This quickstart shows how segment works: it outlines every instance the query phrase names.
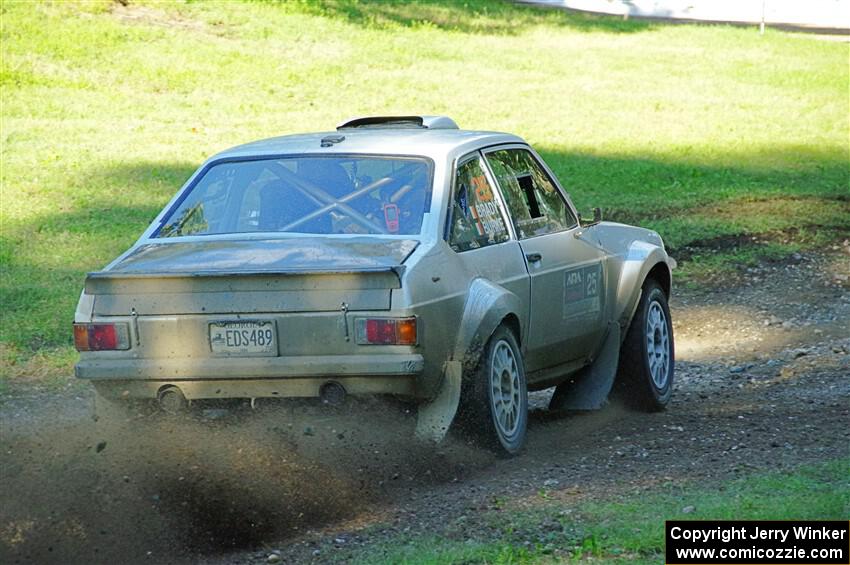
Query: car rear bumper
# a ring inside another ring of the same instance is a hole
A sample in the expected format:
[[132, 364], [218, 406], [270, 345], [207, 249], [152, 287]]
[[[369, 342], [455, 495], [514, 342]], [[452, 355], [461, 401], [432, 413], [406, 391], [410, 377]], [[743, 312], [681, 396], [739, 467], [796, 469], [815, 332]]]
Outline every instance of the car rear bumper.
[[297, 397], [319, 396], [320, 387], [329, 382], [341, 383], [348, 394], [396, 394], [410, 396], [416, 396], [417, 379], [423, 374], [424, 358], [417, 354], [397, 355], [358, 355], [185, 359], [83, 359], [75, 367], [76, 377], [92, 380], [100, 391], [132, 398], [153, 398], [163, 386], [176, 385], [188, 399], [217, 398]]

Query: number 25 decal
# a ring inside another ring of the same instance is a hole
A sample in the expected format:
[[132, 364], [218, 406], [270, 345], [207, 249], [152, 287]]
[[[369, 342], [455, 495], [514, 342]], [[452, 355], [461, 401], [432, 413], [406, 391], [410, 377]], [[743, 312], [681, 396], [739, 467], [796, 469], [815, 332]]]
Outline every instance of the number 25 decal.
[[587, 273], [586, 282], [586, 291], [585, 296], [589, 297], [598, 295], [598, 272]]

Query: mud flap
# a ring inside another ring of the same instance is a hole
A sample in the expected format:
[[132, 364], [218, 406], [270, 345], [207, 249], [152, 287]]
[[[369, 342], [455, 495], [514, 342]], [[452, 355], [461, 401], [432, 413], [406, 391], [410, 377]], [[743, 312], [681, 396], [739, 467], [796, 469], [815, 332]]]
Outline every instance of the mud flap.
[[458, 361], [448, 361], [444, 370], [444, 378], [437, 396], [430, 402], [421, 404], [418, 409], [416, 435], [419, 440], [437, 442], [442, 440], [447, 433], [456, 414], [460, 399], [462, 371], [462, 363]]
[[549, 403], [549, 410], [594, 410], [602, 408], [606, 404], [616, 376], [621, 342], [619, 324], [613, 323], [610, 327], [608, 334], [596, 360], [589, 366], [583, 369], [568, 381], [558, 386]]

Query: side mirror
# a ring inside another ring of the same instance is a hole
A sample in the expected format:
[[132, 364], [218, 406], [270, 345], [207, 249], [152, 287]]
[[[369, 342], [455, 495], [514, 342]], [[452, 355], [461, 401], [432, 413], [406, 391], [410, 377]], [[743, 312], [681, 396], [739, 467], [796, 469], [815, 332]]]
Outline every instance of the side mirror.
[[594, 207], [592, 211], [593, 211], [593, 217], [591, 221], [585, 221], [579, 214], [579, 222], [582, 227], [589, 227], [597, 224], [602, 221], [602, 215], [600, 207]]

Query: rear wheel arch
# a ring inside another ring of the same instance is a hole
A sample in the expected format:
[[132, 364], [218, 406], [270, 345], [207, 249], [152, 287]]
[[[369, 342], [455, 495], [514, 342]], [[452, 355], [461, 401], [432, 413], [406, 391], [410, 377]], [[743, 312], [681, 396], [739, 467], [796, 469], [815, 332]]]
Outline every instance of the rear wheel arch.
[[477, 278], [470, 286], [452, 354], [452, 360], [462, 361], [465, 371], [475, 369], [483, 348], [500, 326], [506, 325], [514, 335], [518, 344], [522, 344], [522, 327], [518, 313], [520, 309], [520, 300], [515, 294], [487, 279]]

